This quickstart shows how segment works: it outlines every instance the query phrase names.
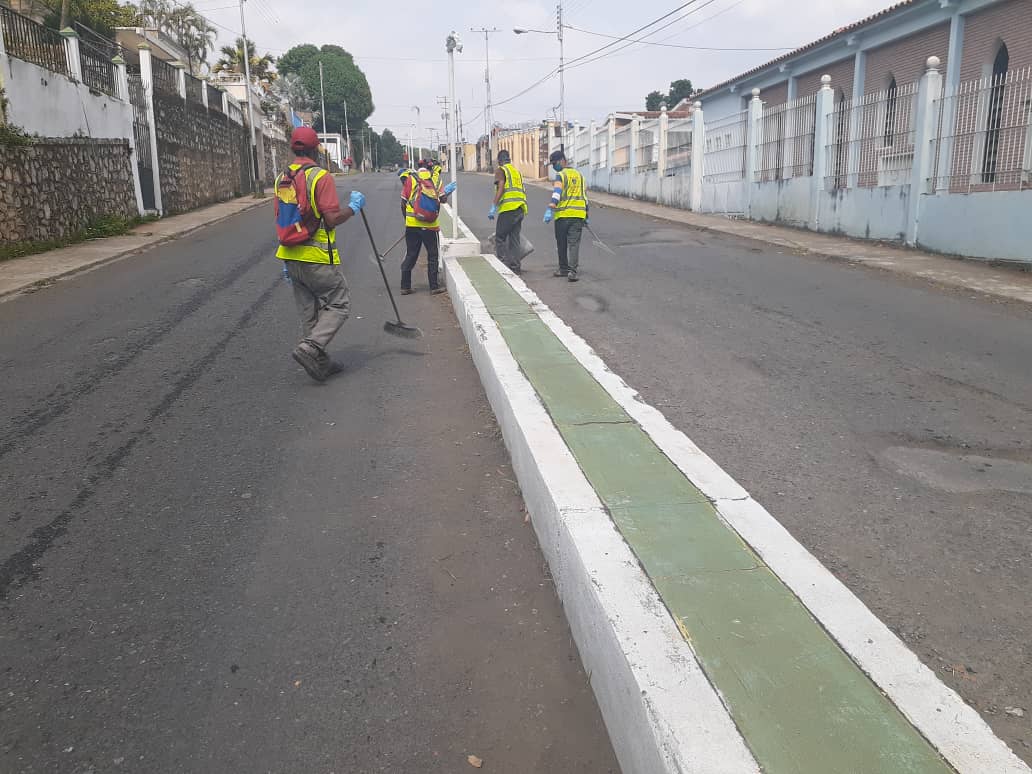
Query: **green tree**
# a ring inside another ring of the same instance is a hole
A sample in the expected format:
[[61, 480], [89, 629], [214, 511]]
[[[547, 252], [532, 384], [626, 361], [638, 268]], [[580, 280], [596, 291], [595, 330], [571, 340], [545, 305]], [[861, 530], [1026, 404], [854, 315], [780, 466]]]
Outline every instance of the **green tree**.
[[208, 63], [208, 53], [213, 49], [217, 31], [191, 4], [178, 6], [171, 12], [164, 28], [187, 52], [187, 64], [190, 72], [197, 76]]
[[670, 110], [674, 109], [676, 105], [684, 99], [689, 98], [695, 93], [692, 82], [687, 79], [679, 79], [671, 82], [668, 92], [664, 94], [659, 91], [651, 91], [646, 98], [646, 110], [655, 111], [661, 109], [661, 104], [665, 102]]
[[359, 131], [374, 109], [370, 87], [364, 73], [355, 63], [351, 54], [339, 46], [325, 45], [319, 48], [310, 43], [294, 47], [279, 58], [277, 68], [281, 74], [293, 73], [299, 76], [318, 105], [320, 95], [319, 65], [322, 61], [327, 127], [339, 127], [345, 123], [345, 103], [348, 128], [353, 136]]
[[[64, 26], [77, 22], [107, 37], [113, 37], [115, 26], [135, 26], [138, 11], [136, 7], [130, 4], [121, 4], [116, 0], [70, 0], [67, 4], [67, 15]], [[51, 0], [46, 6], [48, 12], [44, 22], [49, 26], [56, 27], [61, 26], [61, 16], [64, 4], [58, 0]]]
[[389, 129], [385, 129], [379, 139], [379, 143], [377, 147], [377, 163], [382, 166], [398, 165], [402, 164], [404, 150], [401, 144]]
[[[268, 53], [258, 56], [254, 41], [247, 39], [247, 48], [251, 77], [255, 80], [267, 79], [271, 81], [277, 79], [277, 72], [272, 68], [276, 61], [275, 57]], [[234, 46], [223, 46], [220, 50], [221, 56], [215, 66], [215, 72], [225, 71], [243, 74], [245, 70], [244, 63], [244, 38], [237, 38]]]

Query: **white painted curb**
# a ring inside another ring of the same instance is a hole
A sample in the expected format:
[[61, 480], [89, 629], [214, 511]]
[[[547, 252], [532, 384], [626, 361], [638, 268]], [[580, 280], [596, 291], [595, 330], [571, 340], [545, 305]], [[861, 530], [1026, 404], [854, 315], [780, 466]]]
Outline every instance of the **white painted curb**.
[[[462, 269], [455, 261], [445, 260], [447, 279], [453, 303], [507, 444], [540, 541], [554, 576], [585, 665], [594, 674], [593, 686], [624, 773], [690, 772], [751, 774], [759, 768], [655, 590], [601, 505]], [[721, 516], [764, 560], [850, 656], [960, 774], [1032, 774], [1032, 770], [998, 739], [978, 713], [938, 679], [884, 624], [730, 476], [608, 367], [583, 339], [555, 314], [516, 276], [493, 257], [485, 256], [578, 360], [715, 506]]]

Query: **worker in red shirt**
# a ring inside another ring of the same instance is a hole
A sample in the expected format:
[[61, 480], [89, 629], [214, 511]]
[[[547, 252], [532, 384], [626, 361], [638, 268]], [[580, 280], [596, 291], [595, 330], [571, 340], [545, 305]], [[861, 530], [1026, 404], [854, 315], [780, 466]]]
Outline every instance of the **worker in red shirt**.
[[335, 228], [360, 212], [366, 201], [361, 192], [351, 191], [348, 206], [341, 208], [333, 176], [317, 165], [319, 142], [318, 134], [310, 127], [295, 128], [291, 136], [291, 146], [296, 158], [276, 181], [275, 211], [279, 225], [281, 210], [280, 190], [295, 194], [300, 187], [302, 195], [293, 200], [306, 202], [299, 210], [300, 218], [297, 227], [308, 235], [305, 243], [292, 246], [280, 244], [275, 257], [284, 261], [285, 272], [292, 285], [303, 328], [303, 337], [291, 355], [313, 379], [320, 382], [341, 370], [340, 365], [332, 361], [325, 349], [349, 316], [350, 302], [348, 285], [340, 266], [341, 259], [336, 247]]

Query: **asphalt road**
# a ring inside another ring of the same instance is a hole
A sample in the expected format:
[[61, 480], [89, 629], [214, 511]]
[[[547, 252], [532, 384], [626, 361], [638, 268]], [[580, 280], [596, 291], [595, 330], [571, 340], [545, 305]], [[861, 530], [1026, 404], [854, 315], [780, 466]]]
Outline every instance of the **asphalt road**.
[[[417, 295], [403, 299], [403, 315], [428, 334], [421, 342], [390, 338], [380, 329], [390, 309], [360, 222], [341, 227], [345, 267], [353, 289], [353, 316], [332, 347], [348, 370], [323, 386], [312, 383], [288, 356], [299, 330], [291, 292], [274, 260], [271, 214], [263, 207], [162, 247], [0, 304], [0, 768], [1, 772], [299, 772], [454, 772], [468, 770], [471, 753], [496, 772], [617, 771], [599, 714], [513, 479], [506, 454], [446, 297], [429, 297], [424, 273], [416, 278]], [[382, 250], [398, 235], [397, 179], [387, 175], [347, 180], [364, 191]], [[401, 255], [389, 257], [396, 286]]]
[[[538, 249], [525, 262], [523, 279], [631, 385], [733, 475], [981, 714], [1024, 760], [1032, 762], [1032, 333], [1031, 311], [847, 263], [789, 254], [764, 244], [697, 230], [611, 208], [593, 207], [592, 226], [617, 254], [611, 256], [584, 240], [579, 284], [552, 278], [557, 258], [552, 228], [540, 222], [549, 193], [531, 186], [525, 232]], [[490, 177], [462, 176], [462, 218], [482, 240], [489, 235]]]

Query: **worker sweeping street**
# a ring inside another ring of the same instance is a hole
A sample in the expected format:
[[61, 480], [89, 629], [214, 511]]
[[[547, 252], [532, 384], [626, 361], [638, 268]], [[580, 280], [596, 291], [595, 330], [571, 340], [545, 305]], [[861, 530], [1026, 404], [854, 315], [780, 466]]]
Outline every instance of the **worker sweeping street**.
[[358, 191], [351, 192], [348, 206], [341, 207], [332, 175], [315, 163], [319, 153], [319, 137], [312, 128], [302, 126], [293, 130], [289, 141], [296, 158], [276, 180], [274, 204], [277, 234], [280, 242], [275, 256], [284, 261], [285, 271], [292, 285], [303, 328], [303, 336], [291, 355], [314, 380], [321, 382], [342, 369], [327, 354], [327, 346], [349, 316], [350, 301], [348, 284], [340, 267], [340, 257], [336, 247], [336, 227], [361, 212], [366, 198]]
[[566, 277], [571, 283], [579, 280], [579, 249], [583, 228], [588, 223], [589, 207], [583, 177], [576, 169], [567, 166], [567, 160], [562, 150], [556, 150], [550, 156], [549, 161], [555, 173], [552, 197], [543, 219], [546, 224], [554, 219], [558, 258], [558, 268], [553, 276]]
[[497, 257], [515, 273], [520, 274], [522, 257], [520, 247], [522, 222], [527, 211], [527, 198], [521, 173], [511, 162], [509, 151], [501, 149], [498, 154], [498, 166], [495, 173], [495, 196], [487, 218], [493, 220], [497, 217], [495, 239]]
[[441, 204], [446, 203], [448, 195], [456, 188], [455, 181], [440, 189], [434, 184], [431, 171], [423, 166], [404, 178], [401, 195], [401, 211], [405, 221], [406, 256], [401, 267], [401, 295], [412, 294], [412, 273], [422, 248], [426, 248], [429, 292], [434, 295], [446, 292], [439, 284], [439, 217]]

